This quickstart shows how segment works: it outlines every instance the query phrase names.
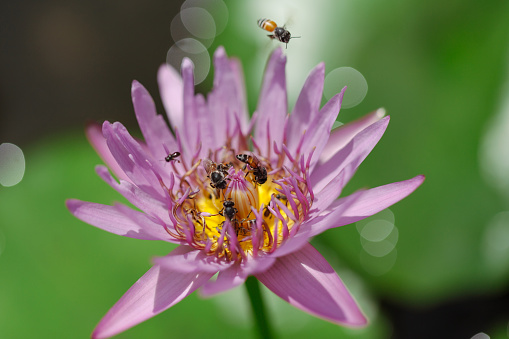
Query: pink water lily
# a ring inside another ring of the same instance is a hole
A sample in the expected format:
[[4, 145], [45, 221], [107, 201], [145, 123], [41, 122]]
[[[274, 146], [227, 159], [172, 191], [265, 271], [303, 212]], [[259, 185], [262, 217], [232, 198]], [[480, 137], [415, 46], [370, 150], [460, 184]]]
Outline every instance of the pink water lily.
[[154, 266], [132, 286], [101, 320], [93, 334], [93, 338], [103, 338], [115, 335], [171, 307], [200, 287], [203, 295], [212, 295], [242, 284], [248, 276], [254, 276], [269, 289], [287, 302], [309, 313], [335, 323], [353, 327], [365, 325], [367, 320], [332, 267], [308, 241], [312, 237], [328, 229], [353, 223], [385, 209], [413, 192], [425, 180], [422, 176], [358, 192], [338, 199], [345, 185], [382, 136], [390, 119], [380, 110], [330, 132], [339, 112], [344, 89], [320, 109], [324, 78], [324, 64], [320, 64], [312, 70], [305, 83], [292, 112], [288, 116], [285, 71], [286, 58], [280, 48], [273, 51], [266, 69], [257, 110], [250, 119], [247, 109], [242, 71], [238, 60], [227, 58], [224, 48], [219, 48], [214, 55], [215, 74], [213, 91], [206, 97], [194, 93], [193, 66], [187, 58], [182, 63], [182, 76], [166, 64], [160, 68], [158, 78], [162, 100], [172, 128], [173, 134], [161, 115], [157, 115], [154, 103], [146, 89], [136, 81], [132, 84], [132, 100], [144, 141], [134, 139], [120, 122], [89, 126], [86, 135], [108, 167], [98, 166], [96, 170], [100, 177], [120, 193], [140, 211], [118, 204], [111, 206], [71, 199], [67, 201], [68, 210], [81, 220], [115, 234], [146, 240], [161, 240], [180, 245], [166, 256], [154, 259]]

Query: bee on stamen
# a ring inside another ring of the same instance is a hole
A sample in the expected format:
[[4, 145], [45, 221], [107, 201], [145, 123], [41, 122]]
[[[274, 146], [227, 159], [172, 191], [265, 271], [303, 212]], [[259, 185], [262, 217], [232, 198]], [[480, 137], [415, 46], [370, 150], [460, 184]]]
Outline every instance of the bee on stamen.
[[234, 202], [231, 200], [227, 200], [223, 202], [223, 209], [218, 213], [224, 216], [229, 220], [231, 221], [235, 220], [235, 216], [238, 211], [234, 206], [235, 206]]
[[222, 164], [217, 164], [208, 158], [203, 161], [203, 165], [206, 171], [207, 175], [211, 182], [210, 185], [211, 187], [219, 189], [226, 189], [228, 184], [227, 181], [231, 179], [227, 178], [228, 173], [225, 169], [226, 165]]
[[261, 165], [260, 161], [253, 155], [239, 154], [235, 156], [238, 160], [246, 164], [243, 169], [244, 171], [247, 165], [252, 169], [245, 174], [253, 173], [254, 178], [255, 182], [260, 185], [264, 184], [267, 180], [267, 171], [265, 167]]

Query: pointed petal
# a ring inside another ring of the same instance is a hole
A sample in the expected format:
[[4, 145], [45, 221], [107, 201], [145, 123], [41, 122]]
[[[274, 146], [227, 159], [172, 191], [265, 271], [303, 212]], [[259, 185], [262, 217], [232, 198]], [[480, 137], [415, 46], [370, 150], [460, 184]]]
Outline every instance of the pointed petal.
[[334, 270], [317, 250], [308, 244], [299, 251], [277, 259], [276, 263], [267, 271], [256, 276], [264, 285], [277, 295], [292, 305], [304, 311], [332, 322], [349, 326], [362, 326], [368, 322], [359, 309], [356, 303]]
[[290, 238], [277, 249], [271, 256], [274, 257], [279, 257], [284, 256], [299, 250], [308, 243], [309, 239], [323, 231], [322, 228], [324, 224], [324, 219], [329, 222], [330, 222], [342, 216], [344, 212], [360, 198], [362, 190], [351, 195], [349, 200], [337, 207], [326, 215], [329, 218], [325, 219], [325, 216], [317, 216], [323, 211], [314, 207], [314, 203], [310, 213], [310, 220], [309, 220], [301, 225], [296, 235]]
[[245, 91], [243, 78], [240, 63], [236, 60], [228, 58], [223, 47], [219, 47], [214, 54], [214, 87], [208, 96], [208, 102], [210, 110], [216, 123], [211, 124], [209, 128], [215, 128], [216, 138], [218, 145], [223, 145], [226, 143], [227, 131], [232, 137], [232, 132], [235, 130], [237, 121], [239, 121], [242, 131], [246, 131], [248, 124], [248, 117]]
[[160, 66], [158, 73], [158, 80], [160, 95], [166, 112], [171, 125], [180, 130], [183, 126], [183, 118], [184, 114], [183, 107], [183, 83], [180, 74], [172, 67], [167, 64], [164, 64]]
[[195, 108], [196, 112], [195, 127], [194, 127], [198, 133], [198, 144], [203, 144], [200, 151], [199, 158], [205, 158], [209, 156], [210, 150], [216, 149], [220, 147], [215, 138], [215, 134], [214, 127], [215, 123], [213, 119], [211, 122], [211, 117], [208, 106], [205, 101], [203, 95], [199, 94], [195, 96]]
[[107, 183], [113, 188], [127, 199], [131, 203], [142, 211], [152, 216], [156, 216], [161, 220], [170, 223], [170, 218], [169, 220], [167, 205], [165, 201], [159, 200], [155, 197], [145, 192], [130, 182], [122, 180], [118, 182], [113, 178], [106, 167], [99, 165], [96, 169], [97, 174]]
[[327, 141], [334, 123], [340, 110], [340, 107], [346, 87], [341, 92], [329, 100], [325, 106], [321, 109], [316, 118], [311, 124], [305, 134], [301, 154], [309, 154], [315, 147], [315, 152], [309, 167], [311, 172], [312, 172]]
[[320, 156], [320, 162], [323, 163], [330, 159], [337, 152], [351, 141], [354, 136], [367, 127], [383, 118], [385, 115], [385, 109], [378, 109], [378, 110], [364, 116], [359, 119], [341, 126], [338, 128], [333, 130]]
[[353, 223], [375, 214], [396, 203], [409, 195], [422, 184], [425, 178], [422, 174], [409, 180], [393, 183], [367, 190], [357, 192], [349, 196], [337, 200], [330, 205], [328, 209], [330, 213], [326, 215], [316, 217], [313, 221], [311, 236], [321, 233], [328, 229]]
[[199, 147], [199, 134], [194, 125], [195, 121], [197, 118], [197, 113], [195, 105], [194, 88], [194, 66], [191, 60], [186, 57], [183, 59], [181, 68], [183, 83], [183, 88], [184, 120], [183, 129], [179, 130], [181, 134], [183, 143], [187, 152], [192, 153]]
[[92, 338], [107, 338], [115, 335], [140, 323], [158, 314], [179, 302], [205, 283], [214, 274], [210, 273], [182, 273], [164, 269], [159, 266], [154, 266], [133, 285], [109, 311], [97, 326], [92, 335]]
[[82, 201], [74, 199], [70, 199], [66, 201], [66, 205], [69, 210], [74, 216], [83, 221], [97, 227], [109, 232], [127, 237], [148, 240], [162, 240], [172, 242], [176, 242], [168, 235], [163, 226], [154, 222], [146, 214], [131, 209], [125, 205], [119, 204], [112, 206]]
[[310, 73], [305, 82], [290, 117], [287, 128], [286, 134], [288, 139], [286, 144], [291, 151], [295, 151], [303, 132], [308, 129], [317, 116], [322, 97], [324, 82], [324, 78], [325, 66], [323, 62], [315, 67]]
[[153, 259], [153, 262], [161, 267], [175, 271], [186, 273], [199, 272], [204, 272], [215, 273], [219, 271], [225, 270], [232, 266], [234, 262], [227, 262], [221, 261], [216, 257], [207, 255], [202, 251], [193, 249], [192, 247], [183, 245], [178, 247], [165, 257], [157, 257]]
[[119, 165], [111, 153], [106, 142], [106, 139], [103, 135], [101, 125], [96, 123], [92, 123], [86, 126], [86, 135], [89, 142], [104, 162], [112, 171], [118, 179], [126, 180], [127, 181], [131, 181]]
[[132, 100], [137, 120], [145, 140], [154, 158], [159, 159], [163, 159], [167, 154], [164, 146], [171, 151], [174, 151], [178, 149], [177, 144], [166, 123], [162, 115], [157, 115], [155, 104], [148, 91], [137, 81], [133, 81], [131, 90]]
[[310, 178], [314, 192], [319, 192], [335, 177], [344, 169], [345, 173], [344, 183], [347, 183], [351, 178], [361, 163], [367, 156], [378, 142], [385, 131], [389, 122], [389, 115], [381, 120], [369, 126], [356, 135], [349, 143], [324, 163], [319, 162], [312, 173]]
[[156, 173], [162, 178], [169, 181], [169, 174], [159, 165], [159, 161], [155, 161], [127, 131], [123, 125], [117, 122], [111, 124], [106, 120], [103, 125], [103, 134], [106, 138], [109, 149], [119, 165], [135, 185], [147, 193], [157, 197], [162, 200], [165, 196], [165, 194]]
[[[260, 96], [257, 109], [257, 124], [254, 136], [255, 140], [259, 146], [262, 154], [268, 154], [269, 147], [272, 147], [274, 140], [278, 146], [282, 144], [283, 138], [283, 130], [287, 112], [287, 98], [285, 73], [286, 57], [282, 52], [282, 48], [277, 48], [272, 54], [269, 60], [266, 68]], [[270, 134], [270, 140], [267, 139]]]

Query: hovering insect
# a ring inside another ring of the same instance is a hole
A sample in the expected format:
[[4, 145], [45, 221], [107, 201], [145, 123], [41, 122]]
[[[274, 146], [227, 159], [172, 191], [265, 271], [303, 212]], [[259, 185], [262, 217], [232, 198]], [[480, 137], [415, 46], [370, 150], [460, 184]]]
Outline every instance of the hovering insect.
[[228, 173], [225, 169], [225, 164], [217, 164], [209, 159], [204, 159], [203, 165], [207, 173], [207, 175], [211, 181], [210, 186], [214, 188], [221, 189], [227, 189], [227, 180], [229, 180], [227, 177]]
[[164, 160], [167, 162], [172, 162], [170, 161], [174, 160], [180, 156], [180, 152], [173, 152], [175, 153], [168, 154], [165, 158]]
[[235, 205], [233, 201], [231, 200], [227, 200], [223, 202], [223, 208], [220, 213], [220, 214], [225, 216], [227, 219], [231, 221], [234, 220], [235, 214], [239, 211], [233, 206]]
[[291, 38], [299, 38], [301, 37], [291, 37], [291, 33], [287, 30], [285, 26], [279, 27], [273, 20], [263, 18], [257, 21], [259, 27], [267, 31], [273, 33], [267, 36], [271, 39], [276, 39], [281, 42], [286, 44], [286, 48]]
[[235, 157], [240, 161], [251, 167], [251, 171], [250, 171], [254, 176], [254, 181], [260, 185], [264, 184], [267, 180], [267, 171], [265, 167], [261, 165], [259, 160], [253, 155], [241, 154], [239, 154]]

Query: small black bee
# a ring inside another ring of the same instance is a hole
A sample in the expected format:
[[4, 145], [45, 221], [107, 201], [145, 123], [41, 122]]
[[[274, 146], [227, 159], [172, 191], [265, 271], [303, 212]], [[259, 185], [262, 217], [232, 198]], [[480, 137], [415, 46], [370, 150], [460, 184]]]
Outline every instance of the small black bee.
[[210, 185], [214, 188], [221, 189], [226, 189], [228, 184], [227, 182], [228, 178], [227, 177], [228, 173], [225, 167], [229, 165], [219, 164], [219, 165], [209, 159], [205, 159], [203, 165], [207, 173], [207, 175], [211, 181]]
[[229, 200], [227, 200], [223, 202], [222, 216], [223, 214], [227, 219], [231, 221], [234, 220], [235, 214], [239, 211], [233, 206], [235, 205], [233, 201]]
[[168, 162], [170, 162], [180, 156], [180, 152], [176, 152], [169, 154], [165, 157], [165, 161]]
[[251, 172], [254, 176], [254, 181], [260, 185], [264, 184], [267, 180], [267, 171], [265, 167], [261, 165], [259, 160], [253, 154], [252, 156], [245, 154], [239, 154], [235, 157], [240, 161], [251, 167], [251, 171], [247, 173]]

